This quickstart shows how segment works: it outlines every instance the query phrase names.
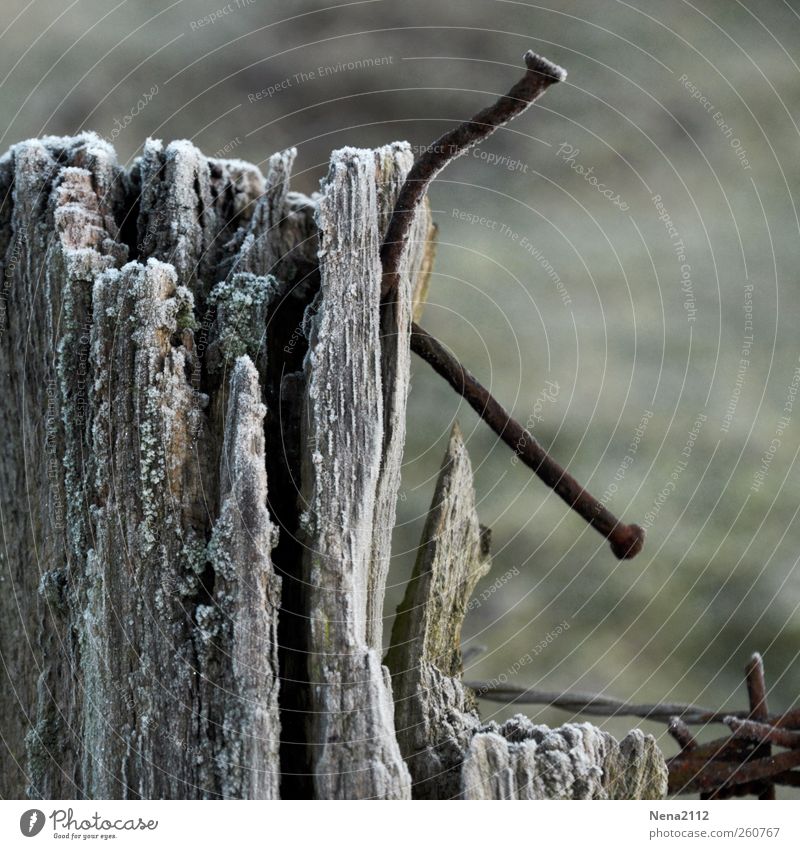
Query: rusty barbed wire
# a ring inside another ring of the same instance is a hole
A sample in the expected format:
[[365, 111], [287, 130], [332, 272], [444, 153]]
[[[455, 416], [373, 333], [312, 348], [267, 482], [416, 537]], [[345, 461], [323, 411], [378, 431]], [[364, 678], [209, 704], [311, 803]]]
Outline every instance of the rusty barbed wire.
[[[558, 693], [486, 682], [464, 682], [480, 698], [500, 702], [551, 706], [576, 714], [603, 716], [630, 716], [667, 723], [667, 730], [680, 747], [679, 754], [667, 760], [670, 794], [698, 793], [706, 799], [756, 794], [760, 799], [774, 799], [776, 785], [800, 787], [800, 708], [773, 715], [768, 712], [763, 658], [755, 652], [748, 662], [745, 672], [750, 707], [741, 711], [717, 711], [691, 704], [669, 703], [638, 704], [598, 694], [582, 693]], [[689, 725], [725, 724], [730, 730], [730, 736], [703, 743], [696, 741]], [[772, 745], [788, 750], [773, 754]]]

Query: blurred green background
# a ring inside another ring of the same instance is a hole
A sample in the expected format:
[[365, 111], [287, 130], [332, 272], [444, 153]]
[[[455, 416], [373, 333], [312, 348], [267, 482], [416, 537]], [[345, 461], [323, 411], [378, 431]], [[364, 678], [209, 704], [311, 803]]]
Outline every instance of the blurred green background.
[[[772, 709], [790, 708], [798, 698], [800, 509], [798, 359], [800, 225], [797, 210], [800, 3], [781, 0], [643, 0], [407, 2], [197, 2], [5, 0], [0, 25], [1, 147], [43, 133], [70, 134], [87, 127], [114, 138], [122, 162], [131, 160], [147, 136], [191, 139], [207, 153], [263, 162], [275, 150], [295, 144], [300, 152], [293, 188], [311, 193], [325, 172], [330, 150], [344, 145], [375, 146], [400, 138], [422, 146], [505, 91], [519, 75], [522, 53], [530, 47], [568, 68], [569, 78], [520, 119], [450, 167], [430, 192], [441, 240], [425, 321], [524, 423], [536, 412], [535, 434], [569, 470], [627, 521], [649, 521], [647, 550], [632, 562], [616, 562], [605, 543], [532, 476], [428, 367], [415, 361], [404, 478], [387, 610], [387, 628], [412, 561], [450, 427], [457, 418], [468, 439], [482, 521], [493, 528], [494, 568], [482, 583], [465, 627], [465, 646], [486, 646], [466, 675], [553, 690], [592, 690], [637, 701], [687, 700], [714, 707], [744, 707], [743, 667], [752, 650], [765, 654]], [[552, 725], [570, 718], [561, 712], [525, 706], [524, 712]], [[502, 719], [517, 709], [485, 702], [484, 717]], [[627, 718], [597, 722], [617, 734], [639, 723]], [[534, 648], [565, 620], [570, 625], [534, 657]], [[641, 723], [673, 751], [661, 725]], [[143, 109], [136, 101], [155, 90]]]

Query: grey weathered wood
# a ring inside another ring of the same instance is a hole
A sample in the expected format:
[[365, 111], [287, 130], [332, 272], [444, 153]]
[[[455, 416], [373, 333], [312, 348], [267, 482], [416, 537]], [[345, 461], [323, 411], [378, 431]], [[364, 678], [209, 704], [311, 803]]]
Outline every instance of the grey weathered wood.
[[[88, 795], [101, 798], [118, 795], [170, 796], [189, 782], [202, 787], [198, 767], [206, 757], [204, 735], [194, 735], [194, 722], [203, 721], [195, 684], [198, 669], [193, 638], [202, 640], [203, 620], [193, 626], [183, 598], [196, 590], [195, 573], [201, 569], [204, 537], [202, 465], [193, 459], [192, 435], [198, 433], [201, 452], [205, 446], [202, 416], [185, 375], [190, 368], [191, 349], [172, 342], [182, 318], [191, 315], [194, 300], [188, 289], [178, 285], [174, 267], [151, 259], [146, 266], [134, 262], [103, 274], [94, 285], [91, 368], [93, 374], [92, 453], [98, 467], [89, 501], [94, 536], [83, 569], [67, 580], [81, 587], [75, 604], [84, 624], [79, 637], [81, 679], [86, 697], [83, 719], [82, 785]], [[159, 687], [146, 685], [158, 678]]]
[[[85, 414], [90, 381], [81, 365], [88, 356], [92, 284], [105, 268], [125, 260], [127, 249], [115, 240], [115, 210], [124, 193], [113, 151], [97, 137], [89, 134], [73, 139], [47, 138], [16, 145], [0, 162], [3, 213], [0, 234], [4, 314], [0, 329], [0, 416], [4, 445], [0, 469], [0, 520], [3, 526], [0, 646], [2, 653], [0, 696], [1, 733], [9, 752], [0, 759], [0, 793], [4, 798], [23, 796], [28, 785], [39, 776], [46, 790], [69, 797], [79, 792], [71, 781], [79, 755], [76, 724], [84, 698], [81, 689], [64, 686], [79, 658], [68, 615], [70, 597], [66, 584], [76, 549], [86, 551], [87, 527], [80, 517], [84, 464], [91, 466], [85, 447], [90, 438]], [[64, 414], [64, 406], [72, 406], [75, 415]]]
[[435, 260], [438, 235], [438, 226], [431, 221], [427, 231], [424, 250], [414, 284], [412, 304], [412, 314], [413, 320], [418, 322], [422, 316], [429, 292], [431, 276]]
[[[197, 359], [193, 292], [181, 284], [175, 266], [156, 260], [124, 264], [129, 251], [140, 251], [148, 234], [137, 234], [138, 245], [124, 246], [120, 229], [130, 198], [130, 183], [106, 144], [90, 134], [74, 139], [50, 139], [18, 145], [1, 165], [14, 199], [6, 198], [15, 232], [25, 232], [9, 281], [8, 322], [3, 335], [3, 388], [18, 402], [2, 406], [16, 453], [3, 462], [3, 527], [12, 539], [14, 583], [25, 613], [2, 636], [8, 678], [17, 681], [2, 706], [4, 736], [10, 739], [14, 760], [3, 758], [2, 793], [8, 796], [96, 797], [276, 796], [278, 720], [275, 624], [278, 596], [269, 558], [272, 533], [266, 508], [261, 392], [250, 368], [239, 362], [219, 392], [230, 396], [228, 421], [212, 434], [206, 414], [209, 398], [190, 381]], [[186, 280], [201, 291], [183, 227], [170, 245], [164, 225], [149, 252], [175, 258]], [[196, 156], [192, 167], [172, 173], [175, 183], [160, 204], [204, 189]], [[16, 599], [3, 597], [6, 620]]]
[[305, 552], [310, 642], [312, 761], [316, 794], [323, 798], [404, 798], [410, 794], [410, 779], [395, 737], [391, 691], [378, 651], [368, 645], [367, 618], [376, 502], [384, 443], [379, 326], [381, 268], [379, 256], [378, 197], [375, 151], [347, 148], [333, 153], [330, 170], [319, 204], [321, 290], [310, 332], [309, 349], [306, 359], [306, 407], [304, 415], [303, 510], [300, 521]]
[[462, 665], [460, 645], [461, 627], [475, 583], [488, 569], [488, 532], [480, 526], [475, 508], [471, 466], [457, 425], [451, 435], [413, 571], [395, 621], [387, 663], [392, 671], [398, 739], [414, 780], [413, 791], [416, 798], [516, 799], [619, 798], [664, 798], [667, 787], [667, 774], [663, 756], [651, 736], [633, 730], [621, 743], [592, 725], [566, 725], [556, 729], [535, 725], [520, 715], [502, 725], [481, 726], [474, 697], [461, 681]]
[[499, 727], [495, 724], [476, 732], [465, 753], [461, 779], [462, 799], [662, 799], [667, 793], [667, 771], [663, 756], [657, 747], [654, 738], [638, 730], [631, 731], [620, 743], [608, 733], [588, 724], [568, 724], [555, 729], [535, 725], [523, 716], [516, 716]]
[[257, 199], [263, 195], [265, 188], [264, 179], [257, 167], [239, 160], [210, 160], [187, 140], [174, 141], [165, 148], [159, 140], [148, 139], [140, 158], [135, 162], [130, 175], [131, 193], [138, 201], [138, 232], [135, 246], [142, 259], [155, 257], [174, 266], [180, 282], [197, 294], [206, 294], [210, 286], [220, 278], [219, 267], [229, 257], [232, 241], [241, 226], [253, 216]]
[[278, 531], [267, 510], [267, 486], [263, 421], [266, 409], [262, 402], [258, 373], [247, 354], [237, 358], [231, 374], [220, 473], [220, 510], [206, 551], [215, 571], [213, 599], [203, 608], [201, 637], [205, 651], [200, 653], [204, 700], [216, 715], [217, 731], [213, 738], [213, 759], [219, 767], [222, 795], [228, 798], [274, 799], [279, 797], [279, 739], [280, 724], [278, 700], [279, 677], [277, 623], [281, 584], [269, 556], [277, 541]]
[[460, 770], [466, 748], [480, 722], [473, 695], [460, 682], [462, 668], [460, 639], [467, 603], [479, 578], [489, 570], [488, 535], [481, 527], [476, 513], [470, 461], [457, 424], [452, 431], [417, 556], [404, 598], [397, 611], [387, 663], [392, 673], [398, 738], [414, 780], [414, 795], [421, 798], [454, 798], [460, 791]]
[[[296, 155], [296, 150], [291, 148], [272, 155], [269, 159], [261, 193], [254, 205], [249, 223], [246, 228], [241, 228], [233, 238], [229, 246], [236, 249], [232, 264], [232, 271], [279, 274], [292, 252], [304, 252], [308, 256], [313, 256], [317, 242], [313, 216], [303, 214], [303, 209], [312, 209], [308, 200], [298, 195], [290, 195], [289, 186], [291, 171]], [[299, 201], [299, 211], [294, 208], [292, 200]]]
[[417, 215], [394, 302], [380, 305], [379, 244], [395, 197], [412, 161], [407, 144], [335, 152], [323, 193], [307, 197], [288, 190], [294, 150], [272, 155], [265, 174], [246, 162], [208, 159], [188, 142], [149, 142], [131, 169], [121, 169], [109, 144], [90, 134], [22, 142], [0, 159], [0, 422], [5, 442], [0, 464], [0, 731], [6, 751], [0, 762], [0, 796], [48, 797], [409, 798], [416, 797], [659, 797], [665, 790], [663, 759], [651, 738], [632, 731], [620, 744], [593, 726], [536, 727], [520, 716], [502, 726], [482, 726], [472, 694], [461, 682], [460, 630], [470, 593], [488, 563], [487, 539], [478, 522], [467, 450], [457, 430], [452, 435], [415, 567], [387, 655], [394, 681], [380, 661], [383, 602], [400, 477], [409, 379], [408, 322], [424, 301], [432, 259], [432, 226], [427, 208]]
[[[391, 557], [392, 534], [395, 522], [406, 428], [406, 410], [410, 381], [410, 350], [408, 342], [417, 282], [426, 278], [423, 268], [428, 248], [427, 238], [430, 230], [430, 211], [427, 201], [416, 215], [410, 234], [408, 246], [401, 260], [397, 288], [390, 302], [383, 304], [380, 315], [381, 359], [381, 378], [383, 402], [383, 447], [375, 500], [367, 598], [367, 643], [381, 655], [384, 618], [383, 602]], [[413, 157], [407, 143], [397, 143], [375, 150], [379, 238], [385, 232], [399, 191], [413, 163]]]

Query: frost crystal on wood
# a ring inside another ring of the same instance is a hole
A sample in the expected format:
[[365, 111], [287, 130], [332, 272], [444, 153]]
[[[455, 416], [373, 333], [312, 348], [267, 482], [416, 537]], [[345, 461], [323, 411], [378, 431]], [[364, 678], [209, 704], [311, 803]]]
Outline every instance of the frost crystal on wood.
[[306, 407], [304, 415], [303, 512], [301, 517], [309, 601], [312, 740], [316, 741], [312, 759], [317, 795], [323, 798], [404, 798], [410, 794], [410, 779], [395, 737], [391, 690], [377, 651], [367, 644], [367, 617], [376, 502], [383, 451], [383, 405], [379, 329], [381, 273], [378, 193], [375, 151], [346, 148], [333, 154], [330, 171], [319, 205], [321, 295], [313, 322], [306, 361]]
[[408, 144], [336, 151], [322, 193], [307, 197], [288, 189], [295, 150], [273, 154], [264, 175], [248, 162], [208, 159], [190, 143], [149, 141], [131, 169], [122, 169], [108, 143], [89, 133], [23, 142], [0, 158], [0, 423], [5, 443], [0, 465], [0, 733], [6, 750], [0, 762], [0, 796], [59, 798], [273, 798], [302, 795], [324, 798], [658, 798], [665, 792], [664, 762], [652, 739], [634, 731], [620, 743], [590, 725], [569, 725], [551, 731], [519, 717], [501, 726], [481, 724], [471, 692], [461, 683], [460, 630], [473, 585], [488, 567], [487, 535], [477, 521], [469, 458], [458, 430], [452, 433], [412, 578], [396, 621], [385, 668], [381, 663], [383, 607], [405, 434], [411, 313], [424, 305], [435, 231], [426, 207], [417, 213], [391, 298], [381, 304], [380, 245], [392, 207], [413, 160]]
[[662, 799], [667, 792], [667, 772], [664, 760], [652, 737], [637, 730], [632, 731], [619, 743], [608, 733], [588, 724], [568, 724], [555, 729], [535, 725], [523, 716], [517, 716], [500, 726], [494, 724], [475, 733], [465, 754], [461, 782], [462, 798], [471, 799]]
[[621, 743], [592, 725], [566, 725], [558, 729], [536, 726], [521, 715], [501, 726], [481, 726], [474, 698], [461, 681], [461, 628], [473, 587], [488, 568], [488, 531], [480, 527], [476, 513], [470, 463], [458, 427], [453, 428], [412, 575], [397, 614], [387, 661], [393, 676], [397, 733], [414, 780], [413, 791], [416, 798], [455, 798], [500, 799], [663, 798], [668, 784], [665, 762], [652, 737], [633, 730]]
[[[227, 420], [215, 431], [208, 417], [209, 397], [193, 375], [201, 371], [194, 332], [199, 269], [213, 281], [207, 255], [226, 213], [258, 184], [226, 189], [224, 202], [214, 188], [215, 168], [230, 181], [255, 171], [249, 166], [216, 166], [185, 142], [168, 147], [163, 165], [171, 181], [156, 192], [146, 161], [157, 155], [153, 144], [128, 175], [116, 165], [113, 150], [91, 133], [72, 139], [51, 138], [19, 144], [0, 163], [5, 191], [3, 208], [4, 274], [9, 290], [8, 321], [3, 330], [4, 423], [15, 453], [2, 463], [2, 504], [15, 596], [2, 604], [23, 604], [3, 634], [3, 653], [12, 687], [2, 686], [3, 731], [12, 748], [0, 771], [3, 796], [118, 797], [278, 796], [276, 627], [279, 595], [269, 556], [274, 536], [266, 505], [261, 389], [251, 364], [239, 360], [216, 394], [229, 395]], [[133, 244], [124, 244], [134, 196], [144, 170], [148, 197]], [[203, 206], [209, 218], [198, 224], [191, 212]], [[131, 254], [150, 255], [146, 263], [125, 261]], [[25, 506], [27, 490], [42, 501]]]

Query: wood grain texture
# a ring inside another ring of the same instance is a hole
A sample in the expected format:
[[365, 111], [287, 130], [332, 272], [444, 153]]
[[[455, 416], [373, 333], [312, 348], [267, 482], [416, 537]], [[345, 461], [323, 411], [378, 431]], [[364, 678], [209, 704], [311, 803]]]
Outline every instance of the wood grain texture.
[[[383, 602], [391, 557], [392, 533], [394, 529], [406, 432], [406, 412], [411, 370], [411, 354], [408, 342], [415, 288], [421, 277], [427, 249], [427, 238], [430, 228], [430, 212], [427, 200], [417, 213], [411, 229], [407, 248], [400, 262], [397, 287], [391, 299], [382, 303], [380, 315], [381, 375], [383, 418], [383, 449], [376, 491], [367, 599], [367, 643], [381, 655], [384, 626]], [[375, 151], [379, 235], [384, 234], [401, 187], [413, 163], [413, 157], [407, 143], [394, 143]]]
[[488, 535], [478, 522], [468, 453], [457, 428], [451, 436], [411, 580], [394, 625], [386, 667], [381, 663], [385, 592], [405, 438], [411, 311], [422, 307], [432, 260], [429, 208], [417, 213], [392, 299], [382, 303], [379, 247], [396, 196], [413, 162], [408, 144], [336, 151], [321, 193], [308, 197], [289, 190], [294, 150], [273, 154], [264, 173], [246, 162], [209, 159], [188, 142], [149, 142], [131, 169], [120, 168], [110, 144], [87, 134], [23, 142], [0, 159], [0, 423], [5, 441], [0, 463], [0, 735], [0, 796], [46, 798], [659, 798], [666, 790], [664, 762], [652, 739], [634, 731], [620, 743], [588, 724], [546, 729], [519, 717], [502, 725], [482, 725], [472, 693], [461, 682], [460, 632], [471, 592], [488, 565]]
[[160, 140], [147, 139], [142, 156], [135, 161], [129, 177], [131, 213], [138, 210], [136, 253], [143, 260], [153, 257], [170, 264], [175, 268], [179, 281], [197, 295], [205, 295], [220, 276], [220, 268], [232, 251], [231, 241], [253, 216], [257, 199], [263, 195], [265, 188], [264, 178], [257, 167], [240, 160], [218, 160], [206, 158], [191, 142], [184, 140], [173, 141], [165, 147]]
[[475, 733], [465, 754], [461, 780], [461, 797], [467, 799], [551, 799], [555, 800], [606, 799], [663, 799], [667, 791], [667, 772], [663, 757], [653, 737], [638, 730], [631, 731], [620, 743], [608, 733], [588, 724], [568, 724], [555, 729], [535, 725], [524, 716], [516, 716], [500, 726], [493, 723]]
[[2, 216], [0, 220], [0, 253], [2, 257], [3, 313], [0, 325], [0, 424], [5, 442], [0, 463], [0, 519], [2, 526], [0, 616], [0, 715], [2, 738], [7, 749], [0, 761], [0, 796], [19, 799], [42, 782], [45, 789], [71, 797], [78, 793], [73, 782], [81, 744], [73, 722], [81, 714], [84, 697], [80, 689], [71, 686], [71, 673], [78, 661], [78, 649], [71, 627], [69, 575], [80, 569], [75, 552], [84, 557], [90, 536], [83, 510], [85, 483], [95, 467], [89, 452], [91, 437], [87, 406], [92, 383], [85, 366], [89, 347], [87, 328], [91, 323], [91, 292], [94, 281], [106, 268], [125, 261], [127, 250], [117, 239], [115, 212], [124, 197], [123, 174], [110, 147], [92, 133], [73, 138], [50, 137], [17, 144], [0, 161]]
[[381, 269], [379, 257], [378, 194], [375, 151], [347, 148], [335, 152], [319, 204], [321, 290], [312, 324], [306, 361], [306, 406], [304, 415], [303, 512], [300, 518], [308, 595], [311, 702], [310, 737], [315, 743], [312, 759], [316, 795], [322, 798], [402, 798], [410, 796], [410, 779], [395, 737], [390, 684], [377, 652], [367, 644], [367, 617], [376, 501], [384, 443], [380, 343], [380, 299]]
[[[195, 337], [195, 296], [179, 277], [202, 293], [207, 285], [198, 285], [199, 256], [211, 243], [190, 236], [214, 231], [210, 222], [196, 231], [183, 204], [192, 192], [214, 207], [214, 164], [180, 146], [166, 157], [192, 159], [191, 167], [175, 163], [169, 179], [131, 244], [125, 242], [134, 176], [117, 167], [113, 150], [91, 133], [72, 139], [46, 139], [17, 145], [0, 165], [7, 192], [3, 202], [4, 274], [11, 304], [2, 336], [6, 366], [2, 378], [14, 401], [2, 407], [12, 452], [3, 458], [3, 525], [10, 543], [3, 578], [13, 577], [18, 598], [3, 593], [3, 660], [17, 685], [3, 689], [2, 731], [12, 753], [0, 770], [3, 795], [53, 797], [276, 797], [278, 793], [277, 624], [278, 591], [269, 556], [275, 537], [266, 507], [262, 393], [253, 366], [241, 358], [216, 389], [228, 411], [214, 433], [204, 381], [192, 379], [201, 369]], [[185, 214], [174, 231], [151, 227], [169, 216]], [[141, 251], [151, 233], [147, 264], [125, 260]], [[231, 164], [228, 173], [249, 171]]]
[[461, 630], [468, 602], [477, 581], [489, 570], [488, 532], [480, 526], [476, 512], [471, 465], [458, 425], [454, 426], [449, 441], [418, 552], [417, 559], [395, 619], [387, 662], [393, 676], [396, 724], [400, 743], [414, 780], [414, 795], [419, 798], [455, 798], [460, 791], [460, 771], [465, 750], [480, 722], [472, 693], [462, 686]]
[[488, 570], [489, 533], [479, 523], [476, 511], [471, 466], [458, 426], [453, 428], [413, 571], [397, 613], [387, 663], [393, 675], [397, 732], [402, 751], [412, 773], [414, 798], [523, 799], [664, 798], [668, 786], [665, 761], [653, 737], [634, 730], [621, 743], [592, 725], [566, 725], [556, 729], [535, 725], [520, 715], [502, 725], [481, 725], [473, 693], [462, 684], [461, 629], [470, 597], [479, 578]]

